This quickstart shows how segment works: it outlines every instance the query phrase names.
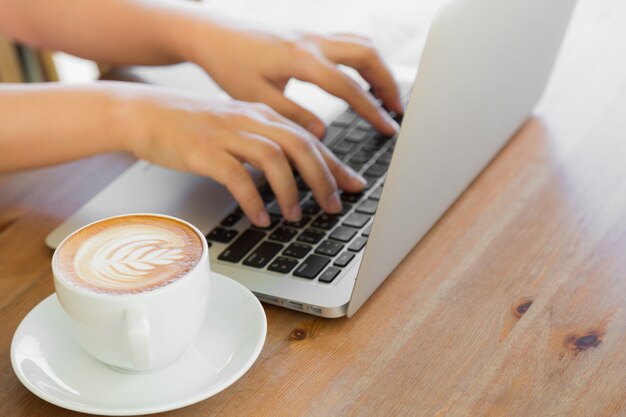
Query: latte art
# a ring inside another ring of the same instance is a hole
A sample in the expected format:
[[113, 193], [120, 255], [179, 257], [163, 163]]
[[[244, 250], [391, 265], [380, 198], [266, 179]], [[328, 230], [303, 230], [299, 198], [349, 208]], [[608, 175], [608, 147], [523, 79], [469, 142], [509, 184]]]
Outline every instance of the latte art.
[[[102, 286], [128, 285], [153, 273], [161, 266], [167, 266], [183, 258], [182, 247], [172, 247], [172, 243], [153, 233], [136, 231], [125, 231], [127, 236], [117, 236], [91, 253], [84, 249], [78, 251], [73, 267], [78, 270], [85, 268], [89, 270], [81, 275], [88, 275], [93, 283]], [[100, 236], [100, 239], [94, 239], [97, 246], [99, 240], [103, 240], [104, 236]]]
[[202, 244], [197, 234], [187, 226], [172, 219], [157, 216], [137, 215], [109, 219], [89, 226], [70, 237], [59, 249], [56, 264], [62, 276], [69, 282], [85, 289], [97, 292], [116, 293], [140, 292], [164, 286], [183, 276], [196, 265], [202, 253]]

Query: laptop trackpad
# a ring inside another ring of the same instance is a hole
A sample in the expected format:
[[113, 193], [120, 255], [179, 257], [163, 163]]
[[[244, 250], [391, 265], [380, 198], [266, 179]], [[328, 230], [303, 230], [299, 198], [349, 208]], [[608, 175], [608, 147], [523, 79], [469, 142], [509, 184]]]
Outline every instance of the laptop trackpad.
[[197, 226], [201, 231], [206, 232], [210, 224], [232, 210], [236, 203], [226, 188], [211, 179], [164, 168], [142, 161], [138, 161], [93, 198], [47, 237], [46, 242], [49, 247], [54, 248], [70, 233], [87, 224], [111, 216], [130, 213], [156, 213], [177, 216]]

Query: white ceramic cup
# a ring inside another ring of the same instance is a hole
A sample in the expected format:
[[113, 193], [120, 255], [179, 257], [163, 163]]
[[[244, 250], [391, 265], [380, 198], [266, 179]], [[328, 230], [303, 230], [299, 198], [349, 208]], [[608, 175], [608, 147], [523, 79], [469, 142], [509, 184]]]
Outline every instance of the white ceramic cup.
[[[85, 350], [99, 360], [119, 370], [127, 372], [144, 372], [160, 369], [173, 363], [193, 341], [199, 332], [205, 318], [209, 294], [210, 268], [207, 243], [201, 232], [192, 225], [182, 220], [168, 216], [142, 213], [127, 216], [150, 216], [171, 219], [189, 227], [196, 232], [202, 243], [202, 253], [199, 261], [186, 275], [162, 287], [137, 293], [111, 294], [91, 292], [71, 284], [60, 276], [56, 266], [57, 249], [52, 260], [52, 267], [55, 287], [58, 300], [69, 318], [76, 338]], [[96, 222], [82, 228], [88, 228]]]

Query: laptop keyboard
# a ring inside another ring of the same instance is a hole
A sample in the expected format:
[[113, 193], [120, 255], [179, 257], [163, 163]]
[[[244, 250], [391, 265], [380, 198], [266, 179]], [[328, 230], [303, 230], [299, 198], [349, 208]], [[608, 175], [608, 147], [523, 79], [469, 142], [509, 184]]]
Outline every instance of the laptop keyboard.
[[[258, 270], [264, 270], [328, 284], [332, 283], [366, 245], [383, 187], [386, 174], [398, 136], [386, 137], [378, 133], [349, 108], [329, 126], [324, 141], [337, 157], [363, 176], [368, 181], [365, 190], [358, 194], [340, 193], [344, 209], [338, 214], [324, 213], [314, 199], [307, 184], [296, 174], [300, 202], [303, 215], [299, 222], [289, 222], [283, 219], [271, 188], [266, 184], [260, 187], [259, 192], [269, 211], [271, 224], [264, 228], [252, 226], [241, 232], [233, 228], [244, 217], [241, 209], [237, 208], [223, 219], [221, 224], [206, 235], [208, 241], [229, 244], [217, 257], [218, 261], [241, 265]], [[408, 88], [403, 88], [404, 96], [408, 95]]]

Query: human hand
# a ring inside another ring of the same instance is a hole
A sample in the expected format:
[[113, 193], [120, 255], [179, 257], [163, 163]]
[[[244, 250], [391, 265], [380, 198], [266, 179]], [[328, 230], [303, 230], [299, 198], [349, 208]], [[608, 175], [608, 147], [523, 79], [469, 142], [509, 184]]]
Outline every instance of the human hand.
[[306, 130], [277, 113], [265, 104], [240, 102], [235, 100], [211, 100], [202, 96], [163, 88], [140, 86], [129, 86], [134, 92], [131, 101], [123, 107], [132, 128], [126, 136], [130, 138], [126, 148], [138, 157], [167, 167], [210, 177], [227, 187], [252, 223], [261, 226], [269, 225], [270, 219], [258, 191], [249, 173], [242, 164], [246, 162], [263, 172], [275, 194], [282, 213], [287, 220], [296, 221], [301, 217], [296, 183], [292, 171], [294, 167], [310, 187], [316, 200], [325, 211], [333, 213], [341, 211], [341, 201], [337, 191], [338, 187], [349, 192], [357, 192], [363, 189], [365, 180], [342, 163], [318, 140]]
[[302, 126], [320, 138], [324, 136], [325, 130], [324, 124], [317, 116], [285, 97], [283, 93], [288, 81], [293, 78], [315, 84], [331, 94], [343, 99], [359, 114], [380, 132], [390, 135], [397, 131], [398, 125], [387, 113], [375, 97], [339, 69], [337, 65], [345, 65], [356, 69], [370, 85], [374, 94], [388, 110], [402, 114], [404, 109], [398, 87], [391, 73], [369, 40], [355, 35], [339, 34], [325, 36], [319, 35], [294, 33], [280, 34], [250, 29], [234, 25], [218, 25], [200, 20], [194, 27], [188, 59], [202, 66], [213, 79], [231, 96], [240, 100], [265, 103], [281, 114]]

